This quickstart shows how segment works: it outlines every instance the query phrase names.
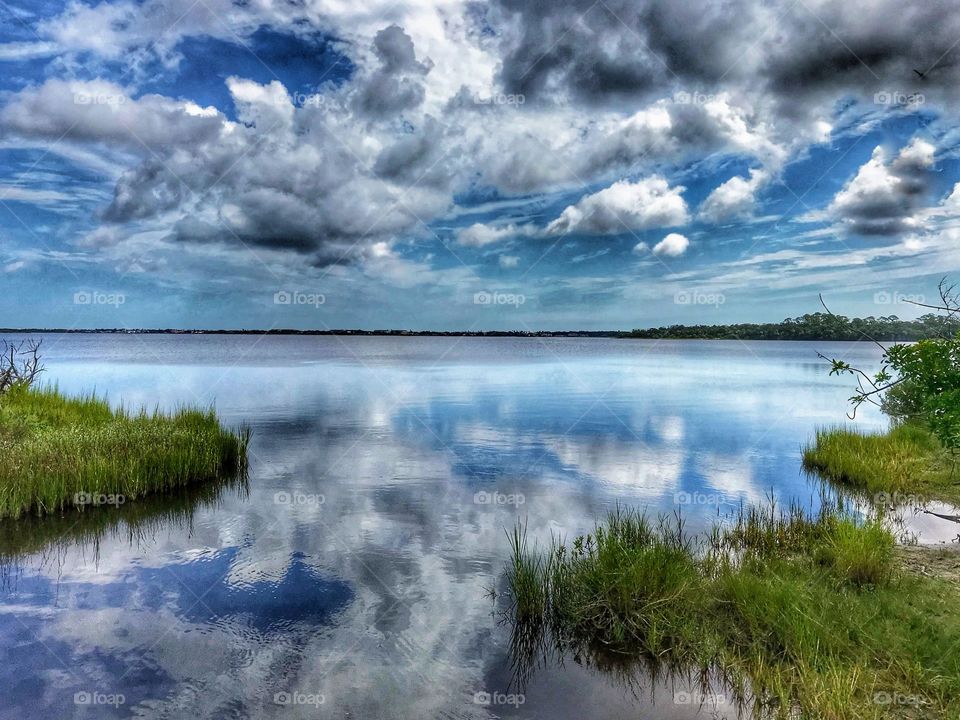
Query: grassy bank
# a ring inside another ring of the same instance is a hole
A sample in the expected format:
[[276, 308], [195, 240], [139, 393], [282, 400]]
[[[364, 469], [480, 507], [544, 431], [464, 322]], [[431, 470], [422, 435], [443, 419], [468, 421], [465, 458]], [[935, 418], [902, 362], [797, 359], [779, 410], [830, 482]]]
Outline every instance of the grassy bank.
[[513, 534], [513, 564], [507, 569], [515, 632], [532, 648], [531, 634], [549, 634], [552, 644], [578, 654], [603, 652], [697, 674], [718, 673], [728, 692], [753, 704], [759, 717], [863, 718], [900, 717], [950, 717], [960, 701], [960, 591], [955, 584], [900, 571], [893, 538], [878, 521], [863, 521], [831, 509], [813, 517], [795, 508], [782, 513], [770, 508], [742, 512], [739, 518], [704, 535], [688, 537], [679, 521], [651, 522], [636, 513], [616, 512], [592, 534], [541, 552], [529, 547], [522, 528]]
[[0, 518], [55, 512], [74, 506], [103, 503], [119, 504], [152, 493], [243, 473], [246, 465], [247, 431], [234, 432], [223, 428], [212, 410], [180, 409], [170, 414], [112, 410], [106, 401], [95, 397], [67, 398], [55, 389], [16, 387], [0, 396]]
[[924, 427], [912, 424], [902, 424], [883, 434], [864, 434], [845, 428], [830, 428], [818, 430], [814, 442], [804, 450], [803, 459], [806, 468], [833, 482], [853, 488], [876, 497], [891, 496], [912, 497], [929, 500], [938, 499], [960, 505], [960, 468], [955, 467], [956, 461], [946, 453], [933, 433]]
[[26, 516], [15, 522], [0, 522], [0, 587], [11, 569], [16, 569], [26, 556], [34, 556], [41, 565], [62, 563], [72, 548], [83, 547], [92, 554], [94, 563], [99, 557], [102, 544], [109, 540], [128, 542], [132, 547], [148, 546], [158, 533], [173, 528], [189, 530], [196, 511], [216, 507], [232, 495], [243, 498], [248, 494], [247, 477], [241, 473], [210, 482], [194, 483], [152, 494], [118, 507], [92, 507], [81, 513], [52, 514], [40, 517]]

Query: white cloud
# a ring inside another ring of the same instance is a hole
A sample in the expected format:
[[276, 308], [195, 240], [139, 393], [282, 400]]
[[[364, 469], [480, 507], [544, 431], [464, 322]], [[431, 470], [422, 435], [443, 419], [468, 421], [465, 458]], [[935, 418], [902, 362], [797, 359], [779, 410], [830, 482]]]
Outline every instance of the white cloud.
[[670, 233], [662, 240], [654, 246], [653, 251], [655, 255], [662, 255], [670, 257], [676, 257], [682, 255], [687, 249], [689, 245], [689, 240], [683, 235], [676, 233]]
[[[786, 0], [710, 2], [695, 10], [668, 0], [641, 0], [639, 13], [625, 0], [570, 26], [574, 5], [461, 1], [403, 3], [237, 3], [232, 0], [119, 0], [93, 4], [67, 3], [60, 15], [36, 23], [39, 42], [0, 44], [0, 60], [56, 55], [37, 85], [7, 94], [0, 105], [0, 143], [5, 147], [49, 147], [87, 165], [106, 158], [96, 170], [110, 177], [109, 233], [89, 233], [89, 255], [116, 258], [123, 248], [146, 257], [162, 251], [179, 267], [190, 257], [217, 258], [229, 251], [247, 263], [255, 253], [275, 272], [356, 262], [356, 271], [409, 283], [429, 269], [430, 260], [392, 250], [433, 237], [422, 226], [451, 215], [460, 193], [489, 188], [494, 202], [526, 202], [531, 218], [508, 223], [494, 212], [474, 213], [472, 219], [499, 217], [459, 230], [454, 237], [462, 247], [502, 249], [514, 237], [540, 237], [538, 194], [604, 188], [569, 205], [546, 228], [550, 234], [610, 234], [684, 227], [691, 217], [674, 173], [695, 159], [709, 170], [722, 155], [764, 168], [716, 186], [697, 212], [702, 221], [719, 223], [753, 216], [761, 189], [798, 150], [851, 126], [833, 110], [838, 96], [871, 101], [875, 82], [910, 76], [910, 67], [928, 67], [954, 42], [960, 16], [936, 12], [944, 3], [932, 0], [906, 30], [877, 25], [896, 0], [878, 0], [863, 14], [825, 4], [817, 10], [855, 49], [883, 45], [868, 73], [830, 38], [808, 30], [809, 15]], [[323, 108], [295, 106], [290, 96], [305, 89], [233, 76], [226, 81], [239, 121], [188, 100], [142, 93], [145, 72], [173, 72], [191, 34], [234, 42], [248, 38], [259, 27], [283, 35], [313, 29], [337, 38], [332, 48], [347, 55], [354, 70], [342, 85], [322, 87]], [[936, 150], [917, 139], [897, 155], [868, 162], [837, 196], [824, 216], [867, 235], [918, 230], [926, 212], [960, 213], [960, 193], [931, 212], [921, 201]], [[89, 54], [91, 73], [109, 77], [118, 61], [132, 71], [119, 83], [56, 79]], [[24, 201], [55, 206], [64, 188], [17, 190]], [[955, 66], [941, 66], [925, 83], [933, 99], [936, 86], [957, 87]], [[687, 238], [671, 232], [652, 250], [667, 257], [686, 252]], [[524, 104], [477, 103], [474, 99], [517, 90], [530, 93]], [[673, 99], [678, 84], [707, 94], [686, 103]], [[928, 43], [901, 42], [919, 24], [927, 29]], [[754, 44], [776, 22], [782, 41]], [[516, 266], [513, 255], [499, 255], [500, 267]], [[649, 40], [649, 48], [636, 51], [637, 36]], [[646, 243], [637, 243], [634, 253], [651, 252]], [[731, 68], [718, 82], [714, 69]], [[805, 72], [821, 65], [831, 73]], [[582, 42], [598, 35], [605, 43]]]
[[948, 215], [960, 215], [960, 182], [957, 182], [952, 191], [943, 201], [940, 206], [943, 212]]
[[519, 263], [520, 259], [518, 256], [504, 255], [499, 256], [499, 264], [501, 268], [506, 269], [512, 269], [517, 267]]
[[732, 220], [745, 219], [751, 216], [757, 203], [756, 193], [768, 178], [768, 174], [761, 170], [755, 169], [750, 171], [749, 178], [735, 176], [714, 189], [700, 207], [698, 218], [706, 222], [716, 224]]
[[12, 185], [0, 184], [0, 201], [16, 201], [41, 205], [56, 204], [67, 201], [71, 198], [68, 194], [54, 190], [31, 188]]
[[469, 247], [481, 247], [499, 242], [520, 232], [516, 226], [512, 224], [501, 227], [496, 227], [482, 223], [476, 223], [457, 231], [456, 236], [457, 242], [461, 245]]
[[681, 194], [685, 188], [681, 186], [671, 187], [666, 179], [660, 176], [653, 176], [634, 182], [622, 180], [598, 192], [581, 198], [576, 204], [568, 206], [546, 229], [546, 234], [563, 234], [577, 232], [596, 235], [621, 233], [658, 227], [681, 226], [689, 221], [687, 206]]
[[858, 172], [836, 195], [826, 211], [829, 215], [839, 220], [852, 232], [868, 235], [891, 235], [919, 228], [921, 223], [921, 200], [927, 184], [926, 176], [934, 161], [935, 147], [916, 137], [890, 162], [883, 147], [879, 146], [875, 148], [869, 161], [859, 168]]
[[39, 41], [35, 42], [18, 42], [0, 43], [0, 61], [16, 61], [52, 55], [56, 54], [58, 50], [57, 44], [52, 42]]

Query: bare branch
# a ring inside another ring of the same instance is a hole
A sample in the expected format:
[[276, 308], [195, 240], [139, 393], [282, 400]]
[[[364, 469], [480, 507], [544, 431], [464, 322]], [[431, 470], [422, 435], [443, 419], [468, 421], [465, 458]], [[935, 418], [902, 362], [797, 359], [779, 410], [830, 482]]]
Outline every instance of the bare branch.
[[26, 340], [18, 344], [0, 340], [0, 352], [0, 395], [15, 387], [22, 386], [29, 387], [44, 370], [40, 352], [42, 341]]

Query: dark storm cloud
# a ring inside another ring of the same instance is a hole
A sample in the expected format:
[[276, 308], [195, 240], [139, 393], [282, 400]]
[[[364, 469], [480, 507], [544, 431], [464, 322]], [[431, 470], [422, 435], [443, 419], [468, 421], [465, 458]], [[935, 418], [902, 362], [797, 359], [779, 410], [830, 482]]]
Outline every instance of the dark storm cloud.
[[172, 226], [170, 239], [183, 244], [207, 244], [239, 242], [251, 248], [280, 249], [292, 250], [304, 258], [311, 267], [326, 267], [336, 264], [349, 264], [362, 256], [363, 248], [357, 241], [343, 238], [325, 238], [320, 235], [318, 227], [294, 221], [287, 217], [285, 222], [278, 222], [284, 217], [269, 213], [259, 214], [253, 223], [243, 227], [237, 227], [225, 221], [211, 223], [190, 217], [183, 217]]
[[683, 81], [716, 81], [730, 73], [743, 47], [745, 24], [750, 18], [750, 3], [741, 1], [721, 3], [635, 2], [624, 0], [601, 3], [580, 0], [552, 3], [499, 0], [498, 5], [510, 29], [504, 32], [501, 78], [507, 92], [522, 93], [534, 98], [561, 91], [587, 101], [638, 95]]
[[378, 32], [372, 46], [381, 66], [364, 81], [357, 95], [356, 104], [361, 113], [376, 118], [385, 118], [416, 108], [423, 102], [425, 94], [422, 78], [430, 71], [430, 64], [417, 61], [412, 39], [399, 26], [393, 25]]
[[[505, 34], [500, 78], [506, 92], [520, 94], [536, 100], [563, 89], [581, 97], [596, 97], [614, 93], [634, 93], [649, 89], [655, 85], [658, 73], [652, 58], [636, 41], [629, 26], [624, 27], [614, 12], [588, 0], [570, 0], [561, 3], [523, 2], [516, 0], [501, 0], [499, 5], [507, 15], [518, 18], [516, 26]], [[629, 13], [629, 21], [635, 23], [635, 13]]]
[[184, 189], [182, 184], [166, 167], [163, 163], [154, 159], [148, 159], [134, 169], [123, 174], [115, 186], [113, 200], [103, 213], [102, 218], [108, 222], [119, 223], [152, 217], [161, 212], [177, 208], [184, 198]]
[[763, 4], [746, 0], [682, 3], [670, 0], [616, 1], [595, 4], [587, 0], [564, 0], [549, 3], [524, 0], [497, 0], [502, 59], [500, 78], [507, 92], [523, 93], [532, 99], [553, 99], [567, 95], [590, 103], [681, 87], [698, 88], [710, 93], [725, 85], [769, 92], [786, 106], [788, 115], [803, 112], [796, 104], [825, 93], [867, 94], [923, 90], [952, 92], [958, 79], [956, 39], [960, 36], [960, 14], [951, 0], [906, 4], [892, 0], [875, 0], [858, 3], [794, 3], [784, 0]]
[[923, 206], [934, 161], [934, 147], [922, 140], [916, 139], [900, 151], [892, 161], [888, 161], [885, 151], [880, 147], [876, 148], [871, 158], [835, 197], [829, 211], [852, 233], [863, 235], [888, 236], [919, 229], [921, 220], [919, 214]]
[[[860, 5], [838, 3], [820, 4], [808, 10], [799, 6], [788, 9], [783, 15], [780, 27], [767, 44], [765, 76], [771, 89], [782, 94], [848, 87], [868, 90], [881, 87], [883, 83], [899, 83], [893, 87], [942, 88], [957, 79], [956, 41], [960, 35], [960, 17], [955, 3], [948, 0], [929, 0], [923, 3], [906, 3], [889, 0], [876, 0]], [[915, 71], [926, 74], [922, 80]]]
[[457, 169], [451, 154], [445, 152], [445, 128], [437, 119], [428, 116], [420, 129], [403, 136], [391, 145], [387, 146], [378, 156], [373, 168], [375, 174], [380, 177], [395, 182], [444, 187], [449, 184]]
[[410, 72], [425, 74], [429, 71], [429, 66], [417, 61], [413, 41], [402, 28], [396, 25], [392, 25], [378, 32], [374, 39], [374, 49], [382, 65], [382, 70], [387, 73], [396, 74], [404, 72]]
[[[288, 89], [276, 79], [261, 83], [232, 75], [224, 81], [237, 114], [236, 122], [214, 108], [153, 94], [136, 98], [125, 88], [111, 82], [50, 80], [9, 97], [0, 110], [0, 136], [55, 142], [71, 140], [124, 151], [136, 163], [118, 177], [110, 204], [98, 214], [107, 227], [143, 224], [169, 228], [168, 238], [181, 243], [240, 245], [294, 251], [316, 265], [359, 258], [370, 245], [409, 230], [422, 217], [432, 217], [449, 204], [450, 169], [437, 163], [443, 127], [428, 117], [409, 133], [386, 130], [375, 143], [377, 128], [357, 121], [358, 115], [392, 113], [420, 104], [424, 93], [422, 81], [431, 66], [418, 60], [410, 37], [397, 25], [379, 31], [372, 43], [377, 68], [353, 85], [296, 106]], [[115, 233], [102, 234], [113, 241]]]

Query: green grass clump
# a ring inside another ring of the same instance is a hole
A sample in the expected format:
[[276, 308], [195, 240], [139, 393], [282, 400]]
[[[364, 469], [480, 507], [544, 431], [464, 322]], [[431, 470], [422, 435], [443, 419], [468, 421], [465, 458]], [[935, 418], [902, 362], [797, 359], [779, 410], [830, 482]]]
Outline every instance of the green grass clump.
[[936, 437], [924, 427], [909, 423], [896, 426], [884, 434], [867, 434], [844, 428], [830, 428], [817, 430], [813, 444], [804, 449], [803, 458], [805, 467], [832, 481], [849, 486], [877, 497], [911, 497], [930, 500], [939, 499], [960, 504], [960, 474], [955, 467], [954, 460], [942, 448]]
[[28, 514], [45, 514], [103, 499], [118, 504], [152, 493], [237, 475], [245, 471], [248, 432], [223, 429], [213, 411], [182, 408], [170, 414], [112, 410], [106, 401], [95, 397], [67, 398], [54, 388], [17, 388], [0, 396], [0, 517], [18, 517]]
[[[780, 512], [773, 506], [742, 511], [738, 517], [704, 535], [687, 536], [679, 519], [651, 521], [638, 513], [618, 511], [592, 533], [567, 545], [557, 540], [543, 553], [514, 543], [514, 560], [507, 573], [515, 635], [525, 638], [513, 647], [555, 646], [582, 656], [610, 655], [691, 675], [717, 677], [734, 697], [751, 705], [755, 717], [866, 718], [901, 717], [949, 717], [960, 701], [960, 588], [945, 581], [902, 572], [894, 554], [893, 538], [878, 519], [862, 519], [830, 506], [814, 516], [795, 507]], [[531, 641], [534, 633], [549, 634], [553, 643]], [[514, 571], [524, 567], [522, 579]]]

